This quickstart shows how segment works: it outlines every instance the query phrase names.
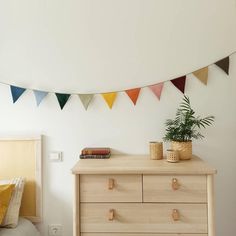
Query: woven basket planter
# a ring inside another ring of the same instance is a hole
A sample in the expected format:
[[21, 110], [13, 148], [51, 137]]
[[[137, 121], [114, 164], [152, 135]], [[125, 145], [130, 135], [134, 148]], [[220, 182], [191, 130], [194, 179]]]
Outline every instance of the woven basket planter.
[[154, 160], [158, 160], [163, 159], [163, 143], [161, 142], [151, 142], [149, 143], [150, 153], [150, 159]]
[[179, 151], [179, 156], [180, 160], [190, 160], [192, 157], [192, 141], [185, 142], [181, 142], [173, 141], [171, 143], [171, 149]]
[[179, 161], [179, 152], [175, 150], [169, 149], [167, 151], [167, 156], [166, 154], [167, 158], [167, 161], [170, 162], [175, 163]]

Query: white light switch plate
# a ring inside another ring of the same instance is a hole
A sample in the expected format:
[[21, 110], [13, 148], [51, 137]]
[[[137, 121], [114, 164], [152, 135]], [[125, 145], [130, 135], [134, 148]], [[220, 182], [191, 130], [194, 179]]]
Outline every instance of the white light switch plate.
[[49, 156], [49, 157], [51, 161], [55, 161], [59, 162], [62, 161], [62, 152], [51, 152]]

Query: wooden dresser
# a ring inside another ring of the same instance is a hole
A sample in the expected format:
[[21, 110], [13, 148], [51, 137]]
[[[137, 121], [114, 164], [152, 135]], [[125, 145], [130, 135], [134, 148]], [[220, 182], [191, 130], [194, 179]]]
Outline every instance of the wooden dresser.
[[195, 156], [189, 161], [182, 161], [178, 163], [169, 163], [164, 160], [150, 160], [149, 156], [113, 155], [110, 159], [100, 160], [96, 159], [80, 160], [71, 171], [75, 176], [74, 230], [74, 236], [186, 236], [215, 236], [213, 179], [216, 170], [210, 167], [199, 158]]

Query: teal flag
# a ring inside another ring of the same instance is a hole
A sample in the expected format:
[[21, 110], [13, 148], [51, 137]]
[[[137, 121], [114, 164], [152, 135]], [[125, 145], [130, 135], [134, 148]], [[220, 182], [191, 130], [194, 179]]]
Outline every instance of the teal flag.
[[56, 96], [60, 106], [61, 110], [62, 110], [67, 102], [71, 95], [72, 94], [65, 94], [59, 93], [55, 93]]
[[35, 97], [37, 105], [38, 106], [39, 106], [43, 99], [47, 96], [48, 92], [41, 91], [37, 90], [33, 90]]
[[92, 94], [78, 94], [79, 97], [86, 111], [90, 103], [93, 98], [94, 95]]
[[14, 104], [24, 92], [26, 89], [24, 88], [18, 87], [11, 85], [10, 86], [11, 91], [13, 102]]

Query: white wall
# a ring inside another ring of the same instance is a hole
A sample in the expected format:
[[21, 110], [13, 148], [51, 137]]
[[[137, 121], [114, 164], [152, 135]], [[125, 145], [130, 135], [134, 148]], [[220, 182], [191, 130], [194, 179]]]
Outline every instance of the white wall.
[[[108, 0], [52, 1], [6, 0], [0, 2], [0, 81], [28, 87], [52, 91], [77, 92], [103, 92], [128, 88], [150, 84], [176, 77], [187, 73], [218, 60], [236, 50], [236, 1], [204, 0], [193, 1], [185, 0], [174, 1], [134, 0]], [[146, 87], [142, 92], [135, 108], [124, 93], [119, 94], [112, 110], [108, 109], [101, 97], [97, 95], [86, 113], [77, 97], [73, 96], [64, 109], [60, 111], [55, 95], [51, 94], [45, 99], [39, 108], [36, 107], [32, 92], [28, 91], [13, 106], [8, 86], [0, 85], [0, 97], [1, 117], [0, 129], [2, 135], [35, 133], [44, 134], [44, 220], [41, 226], [42, 233], [47, 236], [47, 225], [53, 223], [63, 224], [65, 236], [72, 235], [72, 178], [70, 170], [77, 160], [80, 150], [85, 146], [109, 146], [118, 151], [129, 153], [148, 153], [148, 141], [153, 140], [161, 140], [164, 134], [164, 121], [173, 116], [182, 96], [170, 83], [166, 82], [160, 103]], [[193, 107], [202, 115], [214, 114], [216, 118], [214, 126], [203, 132], [206, 137], [203, 141], [194, 141], [194, 152], [217, 168], [216, 189], [217, 235], [234, 235], [236, 228], [234, 221], [236, 209], [235, 169], [236, 165], [234, 148], [236, 137], [236, 127], [235, 123], [236, 111], [235, 101], [236, 97], [236, 54], [231, 59], [230, 76], [228, 77], [214, 65], [210, 67], [208, 87], [203, 85], [191, 75], [188, 76], [186, 94], [190, 96]], [[63, 163], [51, 163], [48, 159], [49, 152], [54, 150], [63, 151], [64, 159]]]

